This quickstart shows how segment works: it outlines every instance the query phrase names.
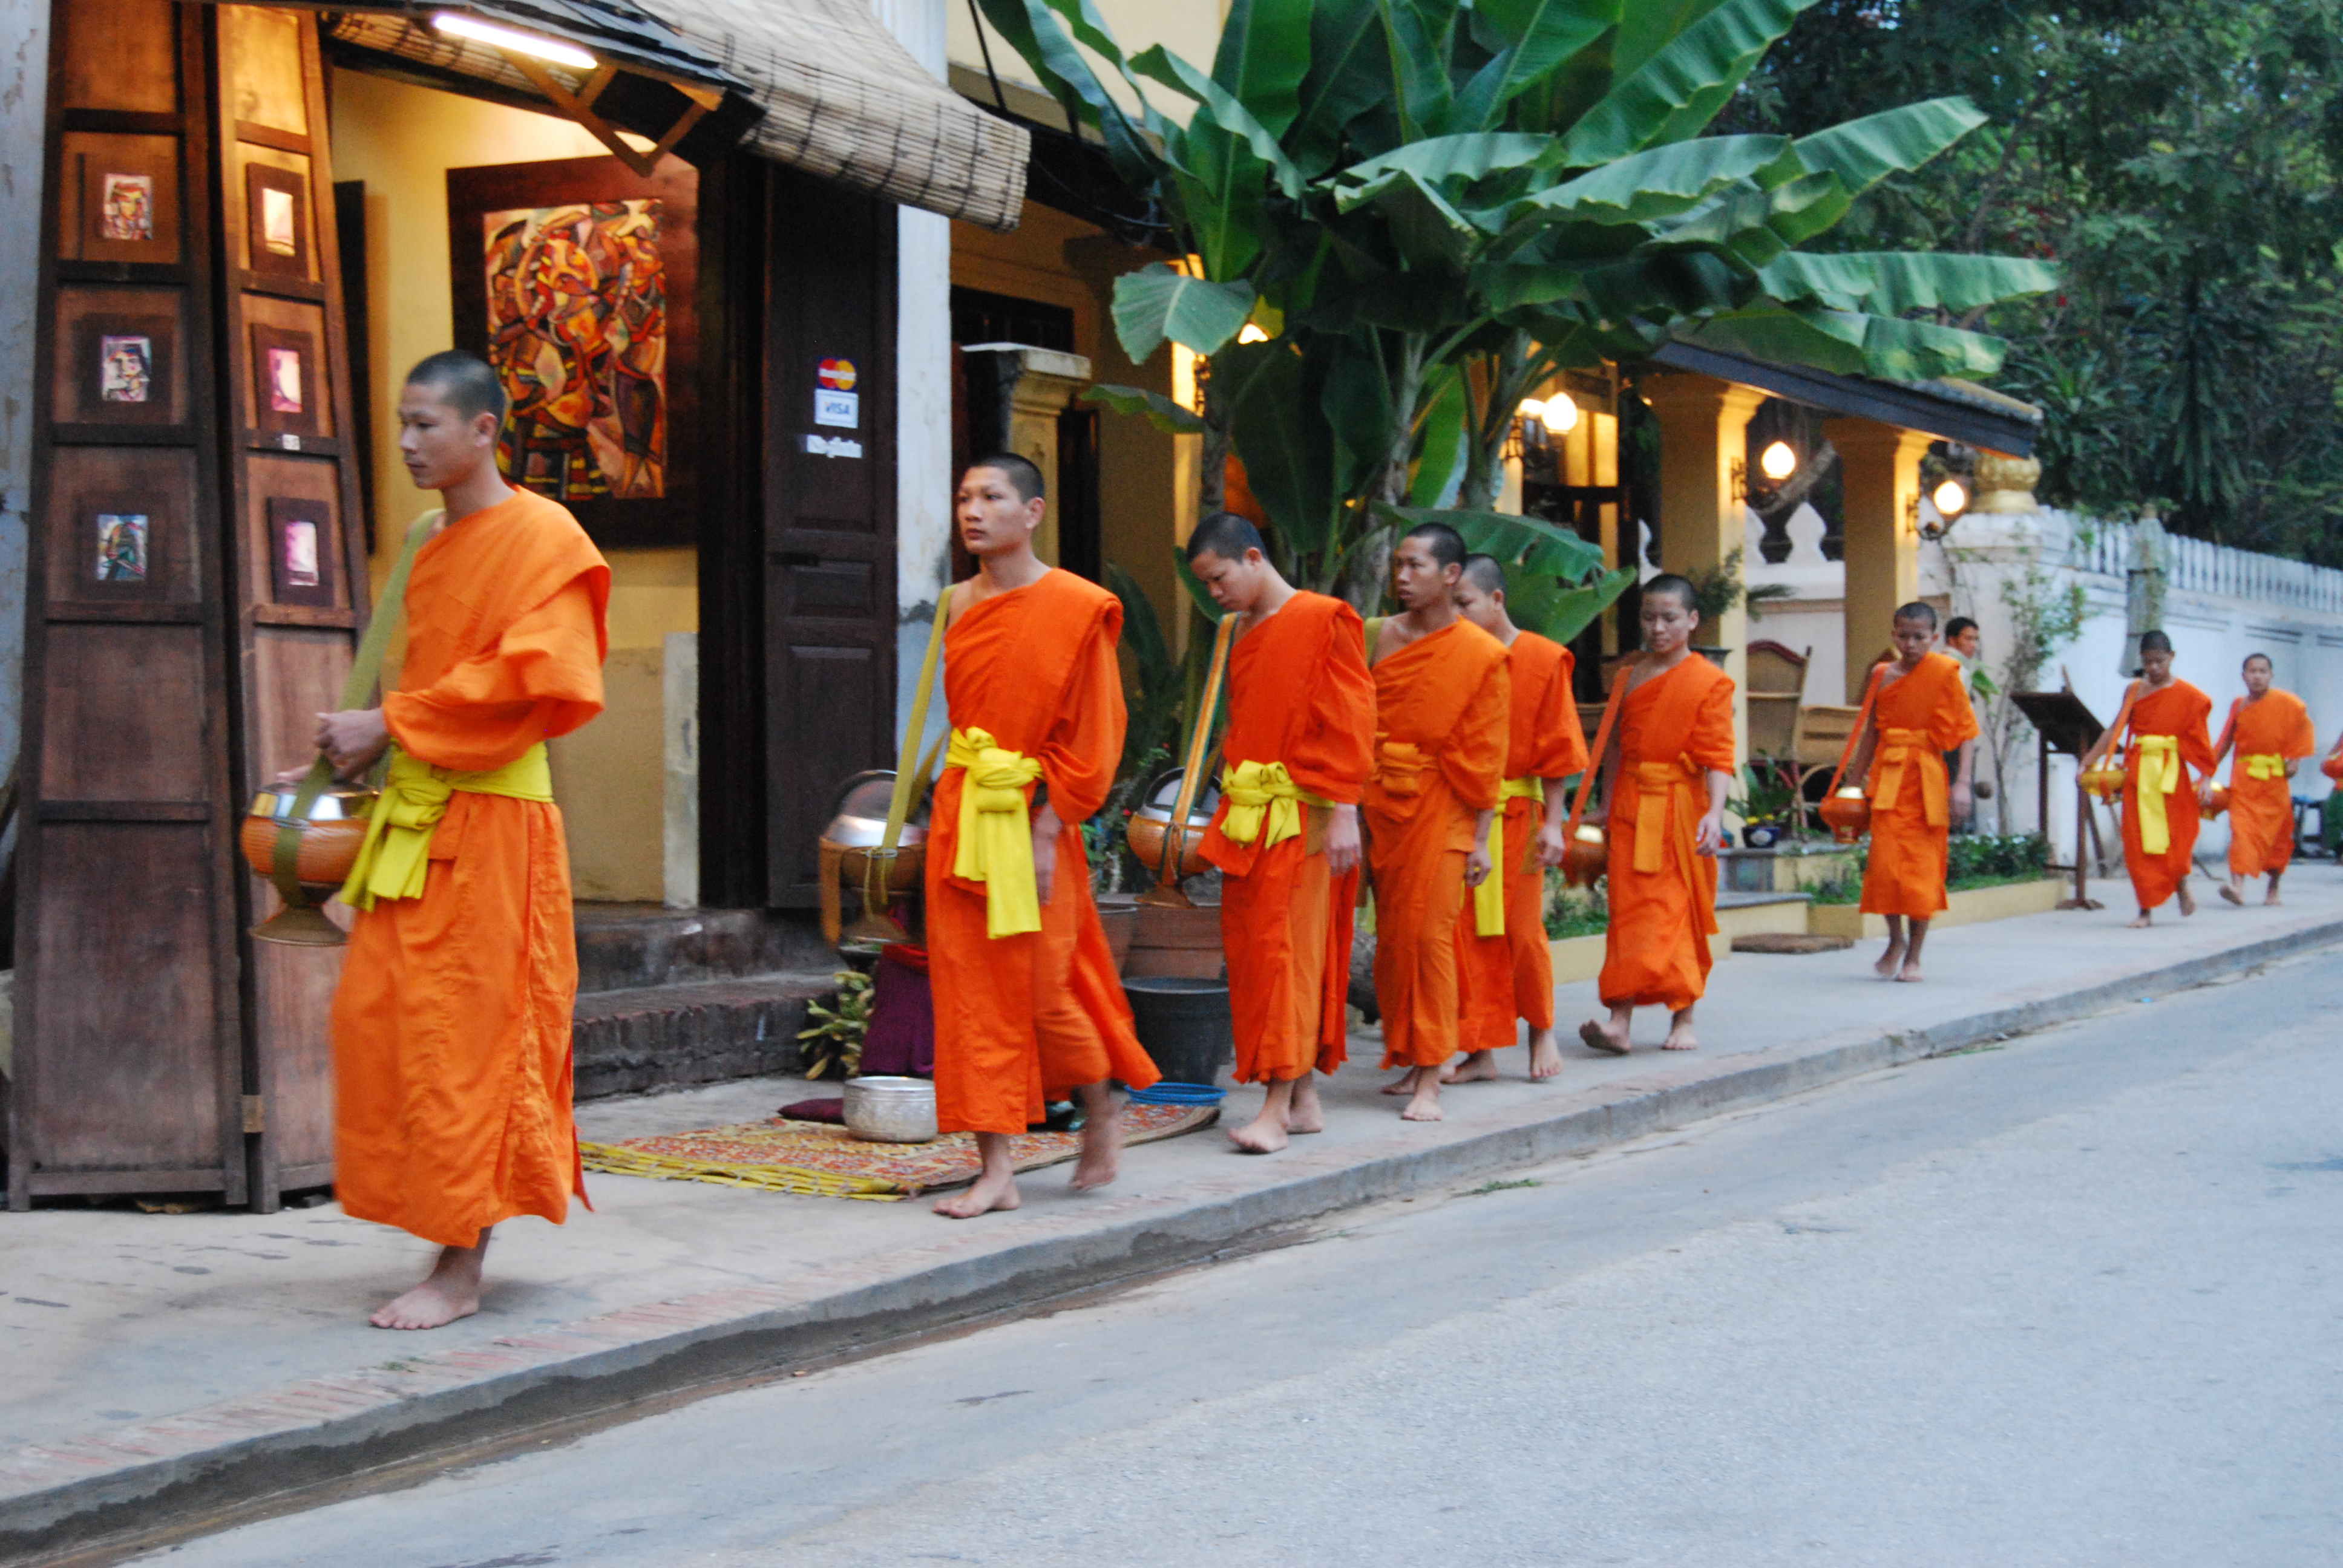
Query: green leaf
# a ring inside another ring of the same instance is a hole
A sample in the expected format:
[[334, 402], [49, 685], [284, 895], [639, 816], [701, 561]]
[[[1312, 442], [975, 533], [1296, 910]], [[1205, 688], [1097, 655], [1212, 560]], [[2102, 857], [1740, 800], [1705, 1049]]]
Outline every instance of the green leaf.
[[1337, 186], [1337, 209], [1347, 212], [1373, 198], [1396, 174], [1406, 173], [1433, 186], [1474, 181], [1495, 170], [1524, 167], [1552, 156], [1556, 145], [1552, 137], [1510, 133], [1472, 133], [1433, 137], [1414, 142], [1343, 169], [1332, 176]]
[[1271, 523], [1295, 553], [1312, 553], [1332, 536], [1334, 515], [1342, 501], [1332, 484], [1333, 440], [1318, 402], [1322, 389], [1316, 381], [1322, 362], [1307, 358], [1289, 343], [1236, 344], [1213, 357], [1213, 375], [1231, 388], [1231, 434], [1236, 453], [1245, 465], [1248, 485]]
[[1746, 180], [1778, 158], [1789, 145], [1785, 138], [1762, 136], [1705, 137], [1621, 156], [1602, 167], [1538, 192], [1521, 205], [1574, 221], [1610, 224], [1644, 222], [1684, 212], [1735, 182]]
[[1158, 428], [1172, 435], [1199, 434], [1205, 428], [1202, 419], [1197, 414], [1166, 396], [1153, 390], [1114, 385], [1091, 385], [1080, 395], [1081, 399], [1101, 404], [1122, 415], [1145, 417]]
[[1144, 363], [1167, 338], [1209, 357], [1236, 336], [1252, 309], [1255, 297], [1252, 285], [1242, 282], [1214, 283], [1187, 276], [1162, 262], [1116, 277], [1113, 313], [1119, 341], [1133, 365]]
[[1164, 672], [1173, 670], [1166, 639], [1151, 602], [1134, 578], [1116, 562], [1109, 561], [1105, 567], [1106, 586], [1120, 598], [1123, 608], [1122, 646], [1131, 650], [1134, 667], [1146, 687], [1161, 680]]
[[1565, 139], [1565, 167], [1595, 167], [1654, 145], [1682, 141], [1694, 135], [1713, 118], [1770, 46], [1787, 32], [1796, 16], [1817, 0], [1724, 0], [1616, 84], [1571, 130]]
[[[1289, 161], [1276, 136], [1222, 85], [1158, 44], [1131, 60], [1135, 70], [1191, 97], [1200, 105], [1199, 116], [1209, 115], [1213, 122], [1232, 136], [1242, 139], [1257, 157], [1276, 174], [1280, 186], [1290, 198], [1299, 198], [1302, 185], [1302, 173]], [[1188, 132], [1192, 139], [1197, 128], [1192, 117]]]
[[1189, 564], [1185, 549], [1174, 544], [1172, 551], [1176, 575], [1191, 598], [1210, 624], [1217, 627], [1223, 612], [1212, 598], [1209, 590], [1195, 575]]
[[[2056, 288], [2060, 281], [2056, 266], [2024, 258], [1944, 253], [1845, 253], [1831, 256], [1809, 256], [1792, 252], [1760, 271], [1760, 282], [1775, 299], [1844, 299], [1846, 307], [1890, 317], [1916, 310], [1963, 311]], [[1866, 286], [1850, 291], [1843, 286], [1858, 270], [1867, 275]]]
[[1437, 374], [1438, 381], [1427, 380], [1433, 389], [1416, 429], [1415, 457], [1410, 477], [1410, 499], [1416, 508], [1437, 507], [1465, 466], [1469, 407], [1461, 373], [1453, 368]]
[[1999, 369], [2007, 345], [1998, 338], [1922, 321], [1761, 301], [1745, 308], [1715, 316], [1682, 336], [1685, 341], [1728, 348], [1779, 362], [1804, 364], [1825, 369], [1907, 382], [1953, 376], [1991, 375]]
[[1518, 568], [1507, 568], [1507, 611], [1516, 625], [1567, 646], [1598, 618], [1637, 578], [1634, 569], [1624, 568], [1610, 570], [1584, 584], [1569, 586], [1555, 578]]
[[1461, 267], [1488, 236], [1434, 188], [1409, 171], [1393, 171], [1378, 186], [1372, 202], [1383, 216], [1393, 243], [1412, 267]]
[[[1014, 46], [1073, 122], [1099, 129], [1117, 175], [1133, 189], [1150, 189], [1168, 172], [1161, 155], [1105, 88], [1046, 0], [980, 0], [987, 19]], [[1109, 36], [1103, 52], [1121, 67], [1122, 61]], [[1080, 14], [1093, 16], [1084, 0]]]
[[1487, 95], [1498, 110], [1523, 93], [1537, 85], [1619, 24], [1624, 0], [1476, 0], [1475, 10], [1512, 46], [1503, 56], [1502, 75]]
[[1232, 0], [1223, 23], [1211, 76], [1274, 136], [1281, 136], [1291, 127], [1301, 110], [1301, 88], [1312, 64], [1312, 5], [1310, 0]]
[[1492, 556], [1503, 565], [1577, 584], [1602, 571], [1605, 559], [1601, 547], [1542, 518], [1528, 516], [1415, 506], [1403, 508], [1379, 502], [1373, 507], [1376, 515], [1403, 529], [1427, 522], [1442, 523], [1456, 530], [1472, 552]]
[[1346, 129], [1362, 116], [1387, 100], [1392, 79], [1383, 28], [1375, 0], [1317, 0], [1312, 8], [1310, 39], [1310, 71], [1301, 86], [1299, 110], [1287, 140], [1295, 162], [1312, 175], [1331, 165], [1339, 155]]
[[1846, 122], [1795, 141], [1796, 160], [1808, 171], [1835, 173], [1851, 196], [1859, 195], [1885, 177], [1920, 167], [1988, 119], [1966, 97], [1952, 96], [1914, 104]]

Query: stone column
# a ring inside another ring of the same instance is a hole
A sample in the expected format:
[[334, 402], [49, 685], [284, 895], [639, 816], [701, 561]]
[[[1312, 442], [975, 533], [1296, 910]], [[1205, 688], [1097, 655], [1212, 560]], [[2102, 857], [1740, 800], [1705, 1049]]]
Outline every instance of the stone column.
[[[1029, 346], [998, 343], [967, 346], [963, 351], [972, 406], [984, 401], [980, 391], [980, 367], [990, 366], [997, 390], [990, 398], [992, 421], [989, 427], [980, 407], [971, 407], [973, 427], [980, 438], [990, 429], [1000, 432], [998, 445], [1033, 462], [1042, 474], [1050, 490], [1044, 520], [1034, 540], [1036, 552], [1049, 565], [1059, 565], [1058, 460], [1058, 418], [1091, 379], [1091, 361], [1081, 356]], [[994, 444], [980, 438], [974, 443], [980, 450]]]
[[[1767, 395], [1758, 389], [1695, 373], [1671, 373], [1645, 380], [1642, 389], [1662, 428], [1658, 565], [1664, 571], [1688, 575], [1718, 568], [1745, 535], [1744, 499], [1735, 490], [1735, 466], [1745, 457], [1747, 423]], [[1694, 640], [1728, 649], [1725, 668], [1735, 682], [1735, 720], [1736, 754], [1746, 760], [1746, 607], [1738, 604], [1715, 625], [1703, 624]], [[1621, 643], [1633, 644], [1634, 633], [1622, 626]]]
[[1917, 597], [1916, 502], [1919, 491], [1918, 462], [1935, 437], [1926, 433], [1863, 418], [1825, 420], [1823, 432], [1841, 456], [1844, 494], [1845, 637], [1846, 702], [1858, 703], [1875, 655], [1890, 645], [1894, 609]]

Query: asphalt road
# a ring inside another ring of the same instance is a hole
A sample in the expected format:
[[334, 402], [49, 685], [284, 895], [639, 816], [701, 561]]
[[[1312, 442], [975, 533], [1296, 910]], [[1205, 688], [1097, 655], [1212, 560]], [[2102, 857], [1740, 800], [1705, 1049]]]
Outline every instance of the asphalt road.
[[390, 1492], [251, 1525], [139, 1559], [176, 1568], [459, 1568], [903, 1565], [1488, 1564], [2332, 1564], [2343, 1560], [2343, 967], [2332, 952], [2016, 1041], [1880, 1074], [1583, 1160], [1517, 1173], [1521, 1183], [1354, 1211], [1306, 1243], [1176, 1276], [1107, 1300], [700, 1402]]

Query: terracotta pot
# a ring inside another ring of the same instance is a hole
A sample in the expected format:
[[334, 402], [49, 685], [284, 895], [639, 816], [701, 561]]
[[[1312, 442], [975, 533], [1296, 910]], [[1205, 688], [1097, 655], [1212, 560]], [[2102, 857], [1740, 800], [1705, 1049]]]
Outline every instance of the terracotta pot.
[[1831, 829], [1835, 841], [1846, 844], [1857, 842], [1867, 833], [1871, 816], [1871, 805], [1859, 788], [1848, 787], [1840, 789], [1824, 800], [1818, 809], [1822, 820]]
[[1565, 848], [1562, 868], [1566, 885], [1590, 888], [1607, 869], [1607, 836], [1603, 826], [1581, 822]]

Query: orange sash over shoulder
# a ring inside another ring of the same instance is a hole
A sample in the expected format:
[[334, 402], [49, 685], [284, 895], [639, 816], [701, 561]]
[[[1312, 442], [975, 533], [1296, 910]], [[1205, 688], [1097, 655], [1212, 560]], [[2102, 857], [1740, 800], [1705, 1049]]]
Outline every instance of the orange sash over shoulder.
[[1732, 679], [1702, 656], [1694, 655], [1630, 690], [1622, 700], [1618, 725], [1619, 765], [1606, 818], [1608, 844], [1606, 958], [1598, 986], [1604, 1004], [1660, 1005], [1677, 1011], [1700, 999], [1713, 961], [1707, 938], [1715, 933], [1716, 861], [1696, 851], [1696, 823], [1706, 809], [1706, 772], [1731, 772], [1735, 766]]

